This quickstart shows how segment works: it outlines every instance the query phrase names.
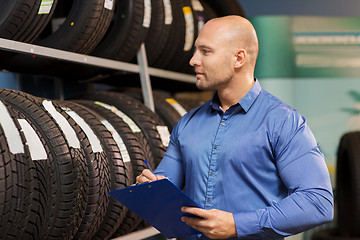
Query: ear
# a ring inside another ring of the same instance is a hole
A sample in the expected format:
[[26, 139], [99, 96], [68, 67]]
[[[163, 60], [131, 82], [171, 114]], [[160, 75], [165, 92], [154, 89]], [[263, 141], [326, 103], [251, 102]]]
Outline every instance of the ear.
[[234, 58], [235, 58], [235, 62], [234, 66], [235, 68], [239, 68], [243, 66], [245, 63], [245, 59], [246, 61], [247, 54], [246, 50], [242, 49], [240, 50], [239, 50]]

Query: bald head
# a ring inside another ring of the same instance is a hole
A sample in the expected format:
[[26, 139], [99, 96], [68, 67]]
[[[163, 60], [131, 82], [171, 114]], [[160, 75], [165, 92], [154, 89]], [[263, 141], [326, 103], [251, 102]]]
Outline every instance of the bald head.
[[246, 19], [240, 16], [232, 15], [233, 16], [228, 16], [217, 18], [212, 19], [207, 22], [204, 26], [200, 33], [207, 31], [212, 32], [212, 37], [218, 39], [219, 43], [226, 44], [230, 51], [235, 51], [239, 49], [244, 49], [247, 51], [250, 62], [255, 65], [256, 60], [258, 52], [258, 40], [255, 29], [251, 23]]

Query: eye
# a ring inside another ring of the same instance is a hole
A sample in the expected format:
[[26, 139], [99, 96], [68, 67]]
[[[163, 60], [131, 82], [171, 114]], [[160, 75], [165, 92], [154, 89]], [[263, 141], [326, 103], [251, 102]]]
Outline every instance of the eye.
[[201, 51], [203, 55], [208, 55], [211, 51], [207, 49], [202, 49]]

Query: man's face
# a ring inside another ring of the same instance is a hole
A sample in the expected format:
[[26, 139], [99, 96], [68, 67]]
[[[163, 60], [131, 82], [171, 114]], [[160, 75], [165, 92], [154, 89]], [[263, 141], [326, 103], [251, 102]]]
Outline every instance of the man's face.
[[196, 50], [189, 64], [193, 66], [196, 73], [197, 80], [196, 85], [200, 90], [218, 90], [221, 88], [225, 88], [227, 83], [232, 79], [234, 72], [234, 55], [230, 48], [229, 39], [222, 34], [223, 30], [219, 30], [216, 25], [212, 24], [208, 25], [205, 25], [201, 31], [195, 43]]

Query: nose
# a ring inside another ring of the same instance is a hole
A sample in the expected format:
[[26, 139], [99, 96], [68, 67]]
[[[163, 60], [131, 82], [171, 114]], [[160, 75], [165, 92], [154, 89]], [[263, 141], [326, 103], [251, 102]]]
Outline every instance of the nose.
[[200, 65], [200, 60], [198, 54], [199, 56], [198, 51], [199, 50], [196, 50], [193, 55], [189, 62], [189, 63], [191, 66]]

